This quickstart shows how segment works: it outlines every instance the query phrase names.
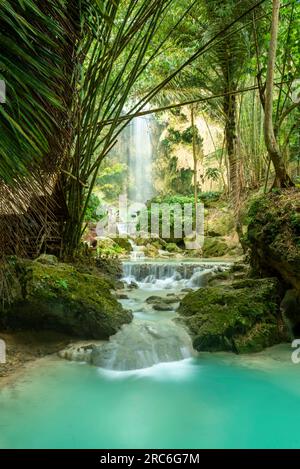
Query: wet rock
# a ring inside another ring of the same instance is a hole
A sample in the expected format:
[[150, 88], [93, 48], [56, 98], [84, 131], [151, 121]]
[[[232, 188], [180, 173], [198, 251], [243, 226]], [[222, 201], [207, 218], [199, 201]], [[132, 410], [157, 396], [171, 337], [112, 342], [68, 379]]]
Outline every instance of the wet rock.
[[154, 295], [147, 298], [146, 301], [147, 304], [153, 304], [153, 305], [162, 303], [166, 305], [172, 304], [180, 301], [180, 297], [173, 294], [168, 294], [167, 297], [163, 297], [156, 296]]
[[66, 360], [73, 361], [85, 362], [90, 363], [91, 359], [91, 354], [93, 350], [96, 346], [95, 344], [81, 345], [75, 344], [73, 344], [58, 352], [58, 356]]
[[131, 290], [133, 289], [137, 289], [138, 288], [138, 284], [136, 282], [132, 281], [127, 285], [127, 288]]
[[158, 302], [161, 302], [162, 300], [160, 296], [153, 295], [149, 297], [146, 300], [145, 299], [146, 303], [150, 304], [154, 304]]
[[249, 210], [248, 217], [250, 221], [248, 228], [247, 241], [250, 251], [250, 260], [253, 271], [258, 275], [265, 276], [275, 276], [284, 281], [288, 288], [300, 291], [300, 190], [295, 188], [287, 190], [282, 190], [278, 192], [273, 192], [257, 199], [253, 202]]
[[152, 244], [147, 244], [144, 249], [144, 253], [146, 257], [148, 257], [153, 258], [158, 257], [159, 249], [155, 246]]
[[173, 309], [172, 305], [165, 302], [160, 302], [162, 303], [157, 303], [153, 304], [153, 309], [157, 311], [172, 311]]
[[132, 246], [128, 238], [126, 237], [114, 237], [114, 242], [128, 253], [132, 251]]
[[230, 250], [226, 242], [217, 237], [210, 237], [206, 236], [204, 242], [204, 244], [202, 250], [203, 257], [219, 257], [223, 256], [229, 252]]
[[115, 295], [116, 298], [120, 300], [125, 299], [129, 299], [128, 295], [124, 293], [119, 292], [118, 291]]

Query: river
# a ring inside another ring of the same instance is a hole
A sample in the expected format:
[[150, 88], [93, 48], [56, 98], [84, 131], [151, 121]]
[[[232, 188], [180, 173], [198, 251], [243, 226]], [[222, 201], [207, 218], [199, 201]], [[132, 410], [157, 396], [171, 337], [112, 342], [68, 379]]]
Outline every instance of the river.
[[300, 446], [298, 423], [300, 415], [300, 379], [299, 366], [292, 363], [290, 345], [280, 345], [258, 354], [238, 356], [225, 353], [210, 354], [206, 353], [194, 354], [188, 334], [176, 320], [176, 302], [185, 291], [201, 287], [213, 272], [227, 268], [226, 264], [210, 262], [124, 262], [124, 282], [133, 288], [125, 288], [127, 297], [120, 301], [134, 312], [134, 323], [124, 327], [108, 344], [101, 344], [86, 357], [97, 367], [81, 362], [62, 360], [56, 357], [43, 360], [14, 385], [0, 390], [0, 448], [296, 448]]

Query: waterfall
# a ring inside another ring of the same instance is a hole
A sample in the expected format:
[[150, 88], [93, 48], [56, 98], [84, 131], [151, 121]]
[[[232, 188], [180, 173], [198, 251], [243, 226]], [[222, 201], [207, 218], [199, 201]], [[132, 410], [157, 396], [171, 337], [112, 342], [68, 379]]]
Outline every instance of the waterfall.
[[129, 155], [129, 177], [130, 181], [129, 194], [129, 199], [133, 202], [143, 203], [150, 199], [153, 195], [152, 176], [152, 147], [150, 133], [150, 117], [148, 116], [134, 118], [131, 127], [130, 144]]
[[130, 255], [131, 260], [134, 261], [140, 260], [144, 258], [146, 258], [145, 257], [142, 246], [137, 246], [132, 239], [129, 239], [129, 243], [131, 244], [132, 250], [131, 254]]
[[123, 280], [128, 283], [137, 282], [141, 288], [149, 289], [192, 288], [198, 288], [205, 285], [210, 277], [215, 273], [221, 272], [228, 269], [229, 265], [226, 263], [213, 264], [205, 263], [191, 263], [183, 262], [179, 263], [147, 262], [136, 259], [135, 262], [123, 262]]
[[171, 321], [165, 321], [158, 323], [154, 323], [146, 321], [138, 321], [127, 326], [124, 326], [122, 330], [112, 337], [109, 342], [92, 350], [90, 357], [90, 363], [103, 368], [115, 370], [130, 370], [146, 368], [162, 362], [167, 362], [178, 361], [192, 356], [193, 352], [192, 341], [184, 328]]
[[[123, 278], [126, 294], [123, 300], [123, 306], [133, 308], [134, 321], [129, 324], [125, 325], [107, 342], [101, 344], [73, 345], [60, 353], [61, 357], [71, 360], [84, 361], [96, 366], [109, 370], [123, 371], [144, 369], [160, 363], [176, 362], [194, 356], [191, 338], [180, 322], [174, 320], [176, 316], [176, 308], [181, 298], [185, 296], [187, 289], [192, 290], [204, 286], [208, 278], [217, 273], [229, 269], [230, 263], [174, 262], [155, 262], [138, 259], [123, 263]], [[156, 293], [149, 294], [148, 290], [154, 290]], [[132, 281], [137, 284], [132, 288]]]

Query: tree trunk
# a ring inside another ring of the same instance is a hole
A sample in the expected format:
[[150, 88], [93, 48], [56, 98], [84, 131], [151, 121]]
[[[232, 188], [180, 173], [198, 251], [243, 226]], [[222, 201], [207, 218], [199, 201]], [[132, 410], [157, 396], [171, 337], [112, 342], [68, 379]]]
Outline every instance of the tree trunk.
[[276, 176], [273, 186], [278, 187], [290, 187], [294, 185], [287, 173], [283, 157], [282, 155], [275, 135], [273, 121], [273, 103], [274, 81], [275, 66], [277, 47], [279, 23], [280, 0], [273, 0], [272, 22], [270, 43], [268, 57], [268, 62], [266, 82], [265, 110], [264, 127], [264, 133], [265, 141], [269, 156], [274, 166]]
[[194, 196], [195, 210], [197, 214], [198, 196], [198, 183], [197, 178], [198, 160], [197, 156], [196, 139], [195, 133], [194, 112], [194, 108], [192, 104], [191, 109], [191, 116], [192, 134], [193, 154], [194, 174]]
[[[237, 146], [236, 123], [236, 112], [237, 114], [236, 105], [236, 95], [227, 95], [224, 99], [224, 112], [226, 121], [225, 128], [225, 134], [226, 148], [228, 156], [229, 164], [229, 182], [230, 188], [229, 188], [232, 200], [236, 203], [239, 199], [239, 177], [237, 153]], [[226, 90], [226, 94], [227, 92], [230, 90]]]

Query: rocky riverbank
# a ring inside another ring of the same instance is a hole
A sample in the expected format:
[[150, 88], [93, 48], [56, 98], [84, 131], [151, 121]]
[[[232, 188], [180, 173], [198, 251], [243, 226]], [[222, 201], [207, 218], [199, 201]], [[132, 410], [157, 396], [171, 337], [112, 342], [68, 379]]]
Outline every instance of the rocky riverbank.
[[290, 189], [270, 193], [256, 198], [251, 205], [247, 216], [248, 228], [245, 243], [249, 249], [248, 259], [251, 265], [235, 265], [229, 272], [225, 272], [211, 280], [207, 287], [188, 294], [181, 302], [178, 311], [181, 316], [181, 320], [188, 328], [192, 336], [194, 348], [199, 351], [231, 351], [237, 353], [257, 352], [265, 348], [300, 336], [300, 189]]
[[6, 363], [0, 365], [0, 377], [4, 379], [17, 373], [27, 364], [37, 359], [60, 351], [74, 340], [87, 339], [105, 340], [118, 331], [124, 323], [129, 323], [132, 319], [132, 313], [123, 308], [116, 298], [115, 290], [118, 285], [118, 278], [121, 274], [121, 267], [114, 262], [109, 262], [101, 259], [89, 264], [82, 263], [68, 264], [59, 262], [54, 256], [43, 255], [34, 261], [15, 258], [9, 258], [7, 266], [7, 277], [9, 281], [10, 302], [3, 302], [0, 308], [0, 339], [6, 343]]
[[35, 331], [22, 331], [10, 333], [1, 331], [0, 334], [0, 339], [4, 341], [6, 345], [6, 363], [0, 363], [0, 387], [4, 386], [13, 382], [21, 374], [25, 373], [28, 366], [29, 366], [41, 358], [54, 354], [66, 347], [72, 341], [71, 337], [51, 331], [33, 332]]

